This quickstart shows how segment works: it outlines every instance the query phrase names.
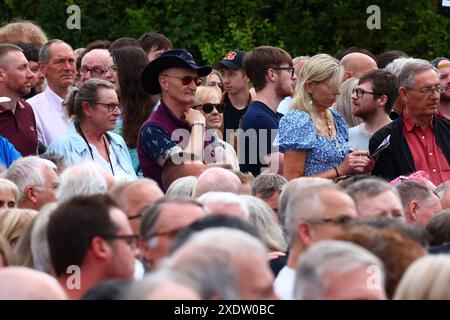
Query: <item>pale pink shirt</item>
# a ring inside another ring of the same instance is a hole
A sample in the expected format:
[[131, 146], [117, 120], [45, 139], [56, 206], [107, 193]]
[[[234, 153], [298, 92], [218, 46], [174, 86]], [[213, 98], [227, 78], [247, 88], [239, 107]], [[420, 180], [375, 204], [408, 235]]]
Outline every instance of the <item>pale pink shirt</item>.
[[35, 115], [38, 134], [38, 140], [42, 143], [47, 146], [57, 138], [66, 133], [68, 124], [68, 120], [66, 120], [65, 111], [63, 104], [63, 99], [59, 96], [47, 86], [47, 87], [43, 92], [38, 94], [27, 100], [27, 102], [32, 106]]

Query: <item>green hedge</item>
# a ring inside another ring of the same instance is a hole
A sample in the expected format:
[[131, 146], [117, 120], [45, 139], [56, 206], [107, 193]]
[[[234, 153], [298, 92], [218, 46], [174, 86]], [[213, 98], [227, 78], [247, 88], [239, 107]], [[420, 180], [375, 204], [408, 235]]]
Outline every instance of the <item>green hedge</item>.
[[[96, 0], [63, 1], [59, 0], [38, 1], [34, 0], [4, 0], [0, 5], [0, 22], [4, 24], [15, 18], [29, 19], [38, 23], [47, 33], [50, 38], [61, 38], [72, 44], [74, 48], [84, 46], [89, 42], [96, 39], [106, 39], [113, 40], [122, 36], [137, 37], [145, 31], [155, 31], [163, 33], [170, 38], [176, 47], [186, 47], [202, 62], [211, 63], [223, 56], [230, 49], [238, 49], [249, 50], [258, 45], [273, 45], [282, 47], [293, 55], [312, 55], [319, 52], [325, 52], [333, 54], [340, 49], [351, 46], [363, 47], [377, 53], [392, 49], [400, 49], [413, 56], [429, 59], [442, 55], [449, 55], [450, 37], [449, 9], [439, 7], [441, 1], [435, 0], [372, 1], [352, 0], [226, 0]], [[67, 6], [77, 4], [81, 10], [81, 30], [69, 30], [65, 25], [69, 16], [66, 12]], [[377, 5], [380, 9], [381, 29], [367, 29], [366, 22], [370, 15], [366, 12], [368, 5]]]

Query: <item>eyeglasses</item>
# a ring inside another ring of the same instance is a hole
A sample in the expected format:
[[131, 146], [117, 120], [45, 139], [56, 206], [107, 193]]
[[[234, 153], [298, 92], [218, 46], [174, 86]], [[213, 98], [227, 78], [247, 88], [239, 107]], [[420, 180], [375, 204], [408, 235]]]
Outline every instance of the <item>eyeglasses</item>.
[[356, 94], [357, 99], [358, 98], [362, 98], [367, 92], [367, 94], [378, 95], [382, 95], [382, 94], [374, 92], [370, 92], [362, 89], [360, 88], [353, 88], [352, 90], [352, 94]]
[[307, 223], [312, 224], [319, 224], [330, 223], [342, 225], [345, 225], [349, 223], [353, 220], [353, 218], [349, 216], [336, 216], [338, 217], [328, 218], [314, 218], [305, 220]]
[[283, 70], [290, 71], [291, 73], [291, 77], [294, 77], [295, 72], [295, 68], [293, 67], [274, 67], [271, 69], [278, 70]]
[[201, 108], [202, 109], [204, 113], [208, 114], [212, 112], [214, 109], [215, 108], [219, 113], [223, 113], [225, 108], [225, 105], [222, 103], [216, 104], [208, 103], [204, 103], [206, 104], [197, 105], [192, 108], [197, 109]]
[[106, 71], [107, 72], [112, 73], [114, 72], [115, 74], [118, 70], [118, 69], [117, 65], [112, 65], [108, 67]]
[[186, 86], [191, 84], [192, 81], [195, 81], [194, 82], [197, 87], [201, 85], [202, 80], [200, 77], [194, 76], [187, 76], [179, 77], [181, 76], [176, 76], [165, 74], [164, 76], [180, 79], [182, 83], [182, 84]]
[[121, 109], [120, 108], [120, 104], [118, 103], [108, 103], [96, 102], [96, 104], [98, 104], [106, 106], [106, 107], [108, 111], [108, 112], [112, 112], [117, 108]]
[[87, 67], [81, 67], [79, 71], [80, 74], [83, 75], [88, 74], [86, 73], [90, 72], [92, 76], [96, 77], [100, 77], [101, 76], [107, 72], [108, 71], [98, 67], [89, 68]]
[[123, 240], [132, 248], [137, 248], [139, 243], [140, 236], [136, 234], [131, 234], [133, 235], [113, 235], [105, 236], [101, 237], [104, 238], [106, 240]]
[[447, 89], [443, 86], [441, 85], [435, 85], [437, 86], [426, 87], [417, 89], [411, 88], [407, 88], [408, 90], [417, 91], [421, 93], [421, 94], [428, 95], [434, 94], [434, 92], [442, 93]]

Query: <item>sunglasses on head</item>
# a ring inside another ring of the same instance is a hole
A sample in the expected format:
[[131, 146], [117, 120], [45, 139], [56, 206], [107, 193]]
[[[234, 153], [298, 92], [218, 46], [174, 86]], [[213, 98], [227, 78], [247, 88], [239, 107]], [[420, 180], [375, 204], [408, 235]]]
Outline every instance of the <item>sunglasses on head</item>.
[[215, 104], [210, 103], [207, 103], [203, 104], [194, 106], [195, 109], [199, 109], [200, 108], [202, 109], [204, 113], [208, 114], [212, 112], [214, 109], [215, 108], [219, 113], [223, 113], [225, 108], [224, 104], [223, 103]]

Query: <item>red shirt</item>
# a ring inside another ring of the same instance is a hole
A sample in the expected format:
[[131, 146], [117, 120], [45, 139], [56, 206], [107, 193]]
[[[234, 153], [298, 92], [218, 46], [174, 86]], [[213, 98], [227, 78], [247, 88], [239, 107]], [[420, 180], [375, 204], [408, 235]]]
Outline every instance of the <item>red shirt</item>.
[[26, 102], [19, 99], [14, 114], [11, 110], [7, 109], [0, 105], [0, 135], [8, 139], [23, 156], [33, 155], [37, 155], [37, 134], [35, 117], [31, 106]]
[[445, 181], [450, 180], [450, 166], [446, 158], [441, 149], [436, 142], [433, 130], [433, 125], [432, 120], [427, 128], [423, 129], [409, 116], [405, 110], [403, 113], [403, 124], [402, 129], [412, 155], [414, 162], [416, 171], [422, 170], [428, 173], [432, 182], [437, 185]]

